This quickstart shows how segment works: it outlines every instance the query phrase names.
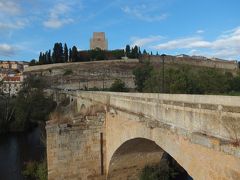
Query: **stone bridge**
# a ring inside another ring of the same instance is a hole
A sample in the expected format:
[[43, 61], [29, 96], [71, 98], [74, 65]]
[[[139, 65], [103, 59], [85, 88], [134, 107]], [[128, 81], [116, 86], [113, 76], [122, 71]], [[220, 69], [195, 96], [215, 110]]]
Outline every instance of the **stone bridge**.
[[98, 180], [105, 179], [138, 179], [140, 171], [147, 165], [152, 165], [160, 162], [164, 151], [172, 157], [182, 166], [193, 179], [207, 180], [214, 179], [240, 179], [240, 97], [204, 95], [143, 94], [139, 93], [124, 93], [92, 92], [72, 91], [67, 93], [61, 92], [54, 93], [59, 105], [58, 111], [52, 114], [51, 118], [46, 127], [47, 133], [47, 146], [48, 174], [49, 180], [56, 179], [94, 179]]

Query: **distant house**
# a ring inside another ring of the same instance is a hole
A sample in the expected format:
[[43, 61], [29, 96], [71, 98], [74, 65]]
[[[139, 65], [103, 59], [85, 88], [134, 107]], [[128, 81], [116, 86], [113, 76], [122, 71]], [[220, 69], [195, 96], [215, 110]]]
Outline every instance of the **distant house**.
[[17, 94], [20, 90], [22, 86], [23, 80], [23, 76], [21, 75], [11, 76], [13, 75], [10, 75], [3, 77], [2, 81], [1, 90], [3, 94], [9, 94], [10, 96], [17, 95]]
[[198, 56], [194, 55], [192, 57], [193, 59], [206, 60], [207, 60], [207, 57], [202, 56]]
[[184, 54], [179, 54], [181, 55], [176, 55], [176, 57], [182, 57], [180, 58], [186, 57], [190, 57], [188, 55]]
[[0, 68], [9, 69], [10, 67], [10, 63], [7, 61], [0, 61]]

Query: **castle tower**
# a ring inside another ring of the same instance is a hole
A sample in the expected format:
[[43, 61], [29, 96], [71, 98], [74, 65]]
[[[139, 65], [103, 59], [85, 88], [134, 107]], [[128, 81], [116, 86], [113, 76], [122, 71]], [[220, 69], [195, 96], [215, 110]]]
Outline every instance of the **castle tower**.
[[108, 48], [108, 42], [106, 38], [105, 37], [105, 33], [103, 32], [94, 32], [93, 34], [93, 38], [90, 39], [90, 49], [94, 49], [99, 48], [103, 50], [107, 50]]

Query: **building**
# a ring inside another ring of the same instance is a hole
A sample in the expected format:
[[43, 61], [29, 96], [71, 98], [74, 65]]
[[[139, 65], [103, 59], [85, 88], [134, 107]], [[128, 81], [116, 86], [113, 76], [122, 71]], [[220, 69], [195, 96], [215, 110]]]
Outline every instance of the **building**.
[[176, 55], [176, 57], [182, 57], [180, 58], [189, 57], [188, 55], [184, 54], [179, 54], [181, 55]]
[[103, 32], [94, 32], [93, 34], [93, 38], [90, 39], [90, 49], [94, 49], [98, 48], [102, 50], [107, 50], [108, 48], [108, 42], [106, 38], [105, 37], [105, 33]]
[[0, 68], [9, 69], [10, 67], [10, 62], [8, 61], [0, 61]]
[[0, 89], [1, 89], [2, 93], [5, 94], [9, 94], [11, 96], [17, 95], [17, 94], [20, 90], [22, 86], [23, 80], [23, 76], [19, 75], [21, 76], [6, 76], [3, 78], [3, 82]]

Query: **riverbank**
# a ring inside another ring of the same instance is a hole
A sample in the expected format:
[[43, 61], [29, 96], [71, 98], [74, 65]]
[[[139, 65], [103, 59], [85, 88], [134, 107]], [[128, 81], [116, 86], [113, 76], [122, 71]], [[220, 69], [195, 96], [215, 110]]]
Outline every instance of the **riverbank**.
[[35, 161], [39, 162], [43, 160], [46, 154], [46, 148], [44, 143], [42, 140], [45, 136], [40, 126], [37, 127], [29, 131], [20, 133], [10, 133], [2, 135], [0, 135], [0, 175], [1, 179], [8, 180], [23, 180], [25, 179], [23, 175], [22, 176], [22, 172], [27, 162], [34, 161]]

